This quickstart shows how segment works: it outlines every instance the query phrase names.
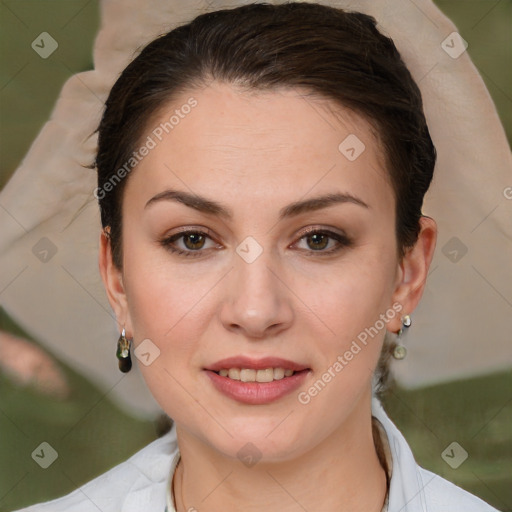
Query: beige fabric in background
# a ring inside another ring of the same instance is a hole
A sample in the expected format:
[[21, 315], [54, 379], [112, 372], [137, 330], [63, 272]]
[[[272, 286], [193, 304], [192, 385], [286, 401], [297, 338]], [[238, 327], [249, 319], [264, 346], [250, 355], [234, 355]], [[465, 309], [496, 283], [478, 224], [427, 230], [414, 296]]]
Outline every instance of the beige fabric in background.
[[[424, 213], [435, 218], [439, 227], [438, 243], [424, 298], [412, 316], [413, 325], [406, 334], [407, 358], [394, 364], [395, 373], [403, 386], [416, 387], [511, 367], [512, 294], [512, 161], [506, 137], [487, 90], [466, 52], [455, 58], [461, 43], [452, 33], [458, 30], [429, 0], [388, 0], [376, 2], [362, 1], [319, 2], [372, 14], [378, 20], [380, 29], [393, 38], [423, 93], [427, 120], [439, 155], [434, 183], [426, 198]], [[135, 367], [127, 376], [118, 372], [115, 349], [118, 332], [97, 271], [97, 246], [100, 227], [98, 207], [93, 195], [96, 173], [82, 166], [93, 162], [96, 137], [89, 137], [97, 125], [110, 87], [139, 46], [204, 11], [240, 5], [249, 2], [105, 0], [101, 5], [102, 25], [94, 46], [95, 70], [74, 75], [66, 82], [53, 112], [22, 163], [0, 195], [0, 302], [9, 314], [54, 353], [103, 388], [108, 396], [136, 415], [152, 415], [158, 409]]]

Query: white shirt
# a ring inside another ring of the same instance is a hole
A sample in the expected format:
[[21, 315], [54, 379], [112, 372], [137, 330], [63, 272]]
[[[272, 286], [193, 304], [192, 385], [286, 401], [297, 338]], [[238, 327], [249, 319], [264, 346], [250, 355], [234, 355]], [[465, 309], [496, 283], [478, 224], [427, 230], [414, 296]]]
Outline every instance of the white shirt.
[[[170, 483], [180, 456], [177, 443], [175, 424], [171, 431], [142, 449], [127, 460], [74, 491], [70, 494], [59, 499], [25, 508], [16, 512], [90, 512], [97, 509], [103, 512], [164, 512], [167, 506], [168, 512], [175, 512]], [[405, 439], [388, 417], [379, 402], [374, 398], [372, 405], [372, 415], [380, 421], [388, 438], [390, 452], [392, 459], [392, 472], [388, 500], [388, 512], [498, 512], [494, 508], [474, 496], [437, 475], [418, 466]]]

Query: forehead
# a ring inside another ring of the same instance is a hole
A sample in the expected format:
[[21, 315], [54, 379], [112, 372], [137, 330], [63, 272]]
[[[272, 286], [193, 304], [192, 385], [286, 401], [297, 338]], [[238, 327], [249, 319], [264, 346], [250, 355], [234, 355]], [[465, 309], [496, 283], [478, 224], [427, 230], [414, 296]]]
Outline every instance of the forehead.
[[[324, 192], [334, 186], [349, 187], [354, 194], [366, 189], [366, 196], [377, 196], [383, 189], [388, 195], [391, 191], [380, 144], [373, 128], [366, 119], [334, 102], [302, 90], [285, 88], [269, 91], [246, 91], [230, 84], [213, 82], [208, 87], [186, 91], [161, 108], [148, 124], [141, 140], [143, 144], [150, 141], [152, 148], [137, 166], [131, 181], [139, 192], [156, 193], [166, 184], [188, 188], [195, 192], [228, 192], [231, 187], [237, 187], [237, 194], [248, 198], [279, 191], [282, 196], [288, 191], [305, 194], [314, 188], [316, 192]], [[246, 187], [239, 188], [242, 181]]]

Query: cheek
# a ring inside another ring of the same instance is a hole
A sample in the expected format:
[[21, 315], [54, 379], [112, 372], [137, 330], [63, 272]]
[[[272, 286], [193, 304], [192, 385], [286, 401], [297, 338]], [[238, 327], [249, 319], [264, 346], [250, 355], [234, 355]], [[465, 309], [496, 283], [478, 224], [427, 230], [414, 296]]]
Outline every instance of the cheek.
[[[217, 271], [206, 265], [192, 261], [177, 264], [169, 252], [158, 244], [139, 221], [127, 216], [131, 229], [126, 231], [123, 241], [124, 265], [124, 281], [129, 311], [134, 333], [137, 339], [150, 338], [163, 349], [173, 340], [180, 339], [178, 350], [188, 348], [188, 340], [194, 332], [198, 332], [206, 319], [201, 309], [201, 301], [215, 285]], [[183, 331], [185, 327], [190, 331], [190, 335]]]
[[[335, 264], [320, 268], [311, 266], [306, 279], [301, 279], [295, 282], [301, 283], [297, 293], [316, 315], [320, 324], [324, 324], [325, 344], [335, 350], [342, 349], [366, 329], [372, 327], [376, 322], [391, 306], [390, 302], [394, 287], [396, 262], [393, 245], [384, 239], [378, 243], [374, 243], [351, 250]], [[379, 321], [378, 326], [382, 332], [382, 338], [385, 330]]]
[[208, 304], [208, 300], [203, 300], [215, 285], [214, 272], [210, 273], [209, 277], [201, 276], [184, 271], [174, 266], [151, 265], [151, 260], [144, 258], [144, 265], [133, 256], [133, 261], [127, 262], [126, 269], [132, 268], [137, 270], [130, 275], [126, 282], [127, 301], [134, 332], [136, 339], [150, 338], [157, 344], [162, 351], [167, 351], [171, 346], [173, 351], [184, 352], [191, 350], [208, 321], [208, 314], [205, 308]]
[[201, 301], [213, 284], [212, 280], [190, 279], [183, 272], [179, 273], [171, 266], [162, 266], [141, 251], [125, 258], [127, 299], [134, 337], [134, 353], [142, 342], [148, 338], [158, 349], [158, 357], [146, 366], [142, 358], [137, 363], [147, 385], [156, 400], [166, 413], [186, 424], [193, 421], [198, 412], [193, 396], [197, 396], [195, 385], [191, 380], [190, 368], [197, 366], [198, 348], [202, 339], [210, 318], [205, 308], [207, 301]]
[[[301, 390], [305, 393], [299, 401], [309, 413], [320, 414], [327, 407], [333, 407], [332, 423], [324, 426], [328, 429], [344, 420], [343, 416], [360, 394], [368, 390], [382, 347], [387, 325], [396, 314], [391, 305], [396, 265], [394, 246], [384, 239], [373, 247], [369, 245], [336, 265], [323, 278], [319, 275], [309, 282], [310, 286], [303, 285], [300, 292], [305, 303], [312, 305], [311, 309], [316, 313], [317, 320], [309, 323], [308, 337], [315, 341], [313, 349], [318, 364], [312, 387]], [[318, 283], [311, 287], [312, 282]]]
[[[321, 427], [326, 435], [347, 418], [347, 414], [363, 393], [367, 393], [379, 358], [386, 329], [387, 322], [393, 319], [396, 312], [392, 309], [390, 301], [393, 290], [395, 263], [394, 257], [383, 258], [385, 242], [377, 250], [366, 253], [360, 252], [356, 259], [348, 258], [317, 286], [303, 286], [300, 292], [306, 303], [315, 305], [311, 308], [319, 319], [301, 327], [309, 329], [307, 337], [314, 341], [313, 352], [318, 363], [314, 377], [298, 398], [299, 405], [305, 414], [326, 418]], [[331, 411], [329, 416], [324, 414], [326, 410]], [[311, 431], [311, 436], [319, 433]]]

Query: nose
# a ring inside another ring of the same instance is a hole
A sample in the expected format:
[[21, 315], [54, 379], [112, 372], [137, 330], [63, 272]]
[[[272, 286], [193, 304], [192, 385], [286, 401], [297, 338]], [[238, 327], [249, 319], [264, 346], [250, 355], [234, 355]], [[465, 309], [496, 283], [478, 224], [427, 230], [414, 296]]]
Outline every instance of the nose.
[[229, 274], [226, 296], [220, 311], [220, 318], [223, 325], [227, 330], [241, 334], [250, 339], [260, 339], [276, 335], [287, 329], [292, 324], [293, 318], [292, 299], [291, 294], [279, 272], [279, 268], [264, 251], [255, 261], [248, 263], [235, 254], [235, 266]]

